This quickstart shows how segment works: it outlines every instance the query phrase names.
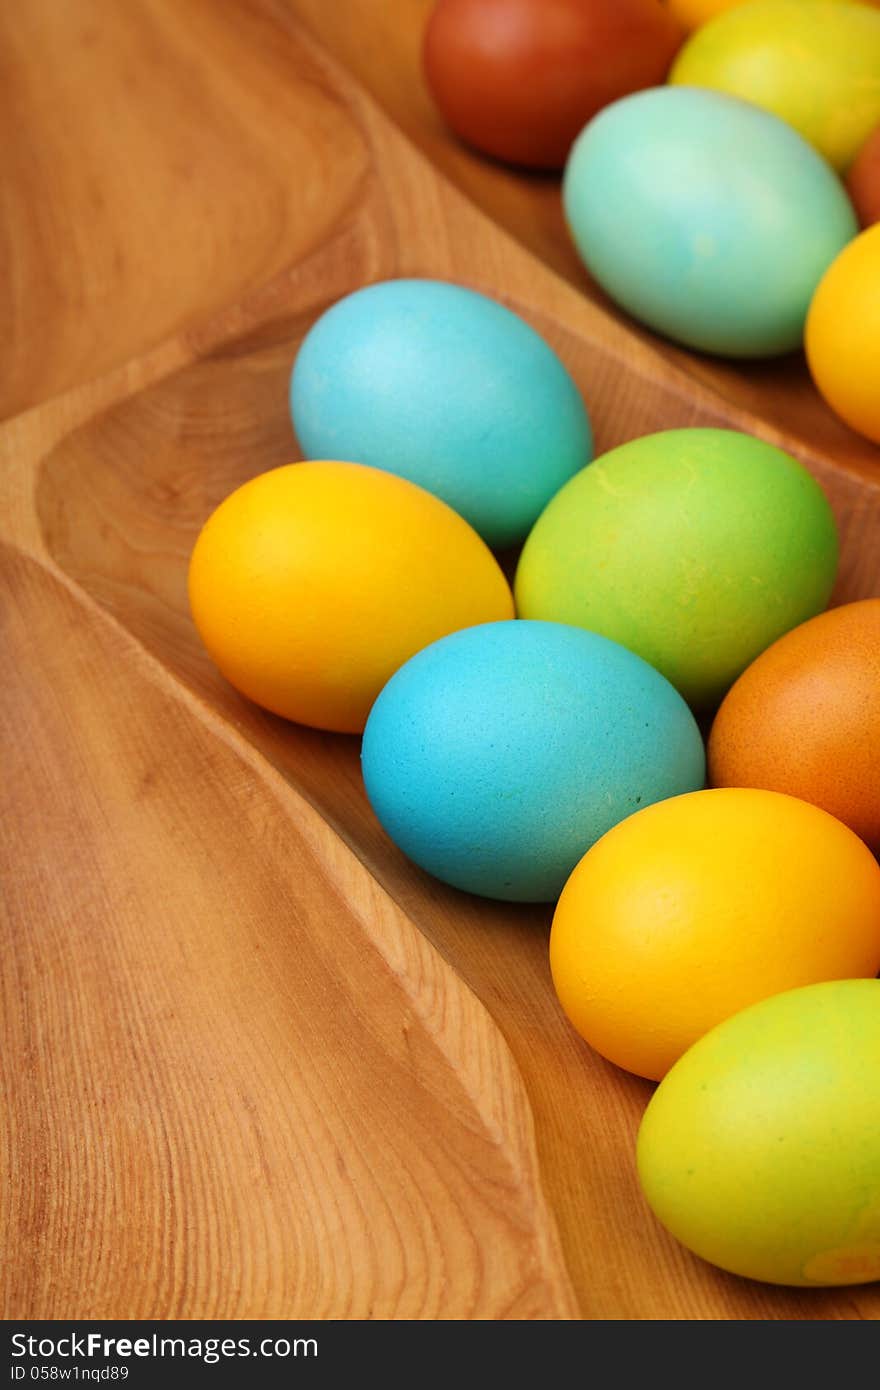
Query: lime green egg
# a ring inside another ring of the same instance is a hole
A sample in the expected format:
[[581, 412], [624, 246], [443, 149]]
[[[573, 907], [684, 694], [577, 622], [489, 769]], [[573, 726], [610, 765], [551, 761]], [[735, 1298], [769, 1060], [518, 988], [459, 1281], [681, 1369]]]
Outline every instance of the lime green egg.
[[691, 1251], [727, 1271], [765, 1282], [805, 1287], [859, 1284], [880, 1279], [880, 979], [857, 979], [811, 985], [771, 997], [733, 1016], [704, 1036], [675, 1065], [655, 1092], [640, 1126], [637, 1156], [639, 1175], [648, 1202], [664, 1226]]
[[518, 615], [581, 626], [617, 641], [659, 669], [693, 706], [706, 708], [717, 702], [744, 668], [784, 632], [820, 612], [827, 605], [836, 573], [838, 542], [834, 520], [825, 495], [810, 474], [788, 454], [752, 436], [729, 430], [687, 428], [645, 436], [606, 453], [564, 485], [538, 519], [525, 544], [515, 578]]

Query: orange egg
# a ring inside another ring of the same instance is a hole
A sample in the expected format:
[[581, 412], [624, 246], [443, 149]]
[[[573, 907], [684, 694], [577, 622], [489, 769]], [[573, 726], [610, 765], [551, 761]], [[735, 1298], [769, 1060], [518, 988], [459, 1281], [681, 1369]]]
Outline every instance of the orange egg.
[[715, 786], [760, 787], [787, 793], [819, 805], [849, 826], [880, 853], [880, 599], [870, 599], [836, 608], [800, 625], [775, 642], [746, 669], [729, 691], [717, 714], [709, 742], [710, 779]]
[[380, 470], [345, 462], [312, 461], [271, 470], [244, 484], [220, 504], [199, 534], [190, 562], [189, 595], [194, 621], [206, 648], [221, 672], [241, 693], [275, 713], [315, 727], [343, 732], [361, 732], [373, 701], [392, 674], [412, 655], [437, 639], [467, 626], [514, 617], [511, 591], [495, 559], [477, 533], [445, 503], [409, 481]]
[[861, 148], [847, 175], [846, 186], [862, 226], [867, 227], [880, 221], [880, 126], [877, 126]]
[[657, 1080], [704, 1033], [745, 1006], [787, 989], [820, 981], [875, 975], [880, 964], [880, 867], [863, 842], [839, 821], [804, 801], [763, 790], [724, 789], [695, 792], [655, 804], [619, 823], [592, 847], [574, 870], [563, 891], [551, 926], [550, 959], [553, 981], [563, 1009], [579, 1033], [606, 1058], [635, 1073]]
[[[688, 30], [693, 30], [707, 23], [720, 14], [749, 2], [749, 0], [666, 0], [667, 7], [675, 18]], [[857, 2], [876, 6], [880, 0], [857, 0]]]
[[831, 264], [816, 289], [807, 317], [805, 345], [809, 366], [816, 385], [834, 411], [854, 429], [880, 444], [880, 227], [879, 223], [864, 231], [845, 247]]
[[743, 0], [666, 0], [667, 7], [675, 18], [688, 30], [693, 30], [708, 22], [716, 16], [745, 2]]

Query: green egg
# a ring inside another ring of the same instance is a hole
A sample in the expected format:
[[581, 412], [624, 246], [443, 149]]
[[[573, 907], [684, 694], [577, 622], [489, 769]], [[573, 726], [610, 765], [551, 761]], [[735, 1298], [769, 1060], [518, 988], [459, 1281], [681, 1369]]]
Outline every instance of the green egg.
[[693, 706], [707, 708], [717, 703], [742, 670], [780, 635], [824, 609], [830, 596], [838, 563], [838, 534], [827, 499], [811, 475], [788, 454], [747, 434], [719, 429], [689, 429], [651, 434], [608, 452], [567, 482], [544, 510], [526, 540], [515, 580], [519, 616], [566, 623], [595, 631], [626, 646], [661, 671]]
[[668, 1230], [694, 1253], [728, 1271], [765, 1282], [807, 1287], [869, 1283], [880, 1278], [880, 981], [860, 979], [815, 984], [766, 999], [725, 1021], [697, 1042], [670, 1070], [647, 1107], [639, 1133], [637, 1156], [639, 1175], [648, 1203]]

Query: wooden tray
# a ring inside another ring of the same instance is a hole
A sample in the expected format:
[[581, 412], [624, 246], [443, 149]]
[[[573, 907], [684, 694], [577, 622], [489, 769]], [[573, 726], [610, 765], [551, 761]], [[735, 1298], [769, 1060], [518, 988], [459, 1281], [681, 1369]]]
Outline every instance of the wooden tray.
[[860, 465], [802, 445], [564, 284], [455, 191], [309, 38], [282, 0], [32, 3], [0, 16], [7, 83], [0, 100], [15, 157], [2, 193], [9, 238], [6, 320], [13, 328], [3, 375], [0, 504], [4, 580], [4, 881], [2, 995], [4, 1316], [9, 1317], [190, 1317], [877, 1318], [878, 1289], [786, 1292], [727, 1277], [688, 1255], [661, 1231], [640, 1198], [633, 1170], [633, 1136], [651, 1087], [604, 1064], [575, 1037], [556, 1007], [545, 958], [549, 910], [489, 904], [446, 889], [408, 864], [377, 827], [360, 786], [357, 740], [302, 730], [252, 708], [220, 680], [201, 650], [186, 610], [185, 573], [191, 543], [211, 507], [244, 478], [298, 456], [287, 413], [286, 382], [299, 340], [330, 301], [368, 281], [407, 273], [456, 279], [493, 293], [525, 315], [560, 351], [591, 403], [600, 449], [655, 428], [709, 422], [755, 428], [796, 448], [827, 485], [844, 533], [841, 598], [880, 592], [880, 490]]
[[[632, 328], [632, 321], [615, 308], [587, 273], [574, 248], [563, 217], [558, 177], [513, 170], [478, 155], [452, 137], [432, 102], [421, 72], [421, 45], [424, 28], [435, 0], [382, 0], [381, 5], [358, 0], [289, 0], [291, 7], [362, 82], [439, 169], [500, 225], [617, 321]], [[880, 483], [880, 450], [842, 424], [815, 392], [801, 353], [773, 361], [735, 364], [680, 350], [646, 330], [641, 334], [694, 381], [708, 385], [733, 405], [757, 417], [757, 425], [766, 436], [781, 434], [802, 457], [827, 458], [871, 481]]]

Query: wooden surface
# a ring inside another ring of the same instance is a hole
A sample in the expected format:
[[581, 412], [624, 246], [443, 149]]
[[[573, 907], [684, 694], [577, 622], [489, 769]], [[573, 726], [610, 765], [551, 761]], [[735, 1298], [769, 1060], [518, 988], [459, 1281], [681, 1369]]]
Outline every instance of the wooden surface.
[[[365, 282], [399, 274], [433, 274], [486, 288], [523, 312], [561, 352], [594, 407], [600, 448], [664, 425], [755, 422], [664, 351], [620, 325], [526, 253], [454, 191], [307, 39], [283, 0], [135, 0], [121, 8], [109, 0], [37, 1], [3, 10], [1, 106], [20, 148], [0, 195], [12, 256], [0, 482], [3, 584], [3, 915], [3, 1311], [6, 1317], [417, 1316], [644, 1318], [878, 1318], [879, 1290], [781, 1291], [728, 1277], [692, 1258], [661, 1230], [640, 1199], [633, 1170], [633, 1136], [651, 1087], [606, 1065], [575, 1037], [555, 1005], [545, 956], [549, 909], [490, 904], [443, 888], [407, 863], [380, 831], [361, 790], [357, 740], [299, 729], [245, 704], [212, 669], [193, 632], [184, 597], [187, 553], [214, 503], [244, 478], [297, 456], [285, 403], [289, 369], [303, 332], [330, 301]], [[880, 490], [818, 448], [803, 452], [827, 485], [845, 533], [841, 597], [880, 592]], [[112, 109], [122, 82], [131, 99], [117, 144], [95, 111]]]

